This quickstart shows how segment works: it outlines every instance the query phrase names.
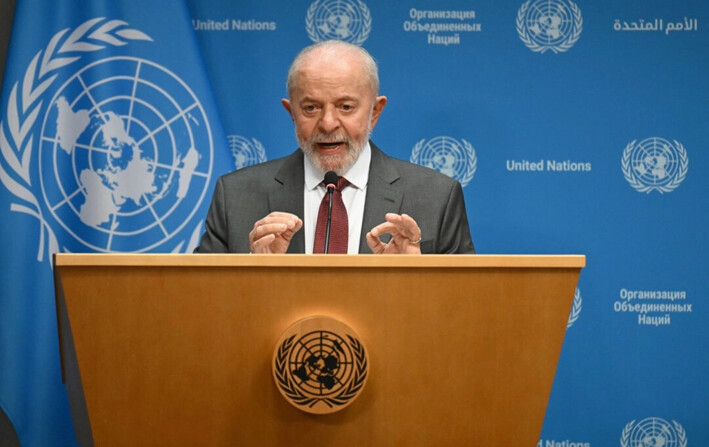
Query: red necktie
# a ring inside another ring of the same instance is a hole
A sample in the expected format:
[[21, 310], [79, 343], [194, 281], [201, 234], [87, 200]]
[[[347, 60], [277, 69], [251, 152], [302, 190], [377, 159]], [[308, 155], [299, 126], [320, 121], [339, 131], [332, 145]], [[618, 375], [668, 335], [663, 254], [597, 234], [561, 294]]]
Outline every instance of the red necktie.
[[[333, 254], [346, 254], [348, 246], [348, 219], [347, 212], [342, 199], [342, 189], [346, 187], [349, 183], [344, 177], [339, 177], [337, 184], [333, 193], [333, 203], [332, 208], [330, 233], [328, 253]], [[329, 194], [326, 193], [320, 205], [317, 221], [315, 236], [315, 240], [313, 253], [320, 254], [324, 253], [329, 202]]]

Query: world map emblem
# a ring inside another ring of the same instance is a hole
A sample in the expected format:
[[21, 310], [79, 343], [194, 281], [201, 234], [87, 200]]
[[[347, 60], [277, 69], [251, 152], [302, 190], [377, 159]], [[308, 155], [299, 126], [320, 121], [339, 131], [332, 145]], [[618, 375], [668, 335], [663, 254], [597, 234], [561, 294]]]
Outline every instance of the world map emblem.
[[410, 162], [428, 167], [455, 179], [459, 181], [464, 188], [473, 178], [477, 168], [477, 159], [475, 151], [472, 145], [467, 141], [463, 139], [459, 141], [454, 138], [446, 136], [437, 136], [427, 141], [423, 138], [413, 147]]
[[371, 30], [372, 24], [371, 14], [366, 4], [360, 0], [317, 0], [311, 4], [306, 15], [306, 30], [310, 39], [315, 42], [333, 39], [343, 40], [356, 45], [360, 45], [366, 41]]
[[[145, 252], [171, 242], [170, 251], [186, 250], [188, 236], [177, 237], [191, 221], [206, 195], [212, 171], [213, 145], [209, 122], [198, 98], [182, 79], [166, 68], [146, 59], [128, 56], [101, 57], [101, 50], [113, 45], [120, 46], [131, 40], [152, 40], [142, 32], [127, 28], [124, 21], [95, 18], [74, 29], [61, 31], [52, 38], [47, 48], [32, 61], [21, 86], [22, 98], [11, 95], [7, 120], [11, 125], [17, 118], [18, 104], [35, 103], [35, 114], [29, 114], [19, 129], [38, 129], [33, 133], [12, 132], [9, 139], [2, 135], [3, 154], [15, 175], [2, 171], [3, 185], [29, 205], [14, 205], [13, 210], [31, 214], [42, 222], [41, 246], [46, 242], [49, 251]], [[38, 182], [31, 182], [31, 169], [37, 166]], [[201, 226], [199, 222], [191, 232], [193, 241]], [[91, 61], [83, 62], [86, 53], [92, 53]]]
[[573, 46], [579, 39], [583, 26], [583, 19], [580, 10], [576, 4], [569, 0], [528, 0], [519, 8], [516, 22], [516, 26], [519, 37], [527, 47], [533, 51], [543, 53], [549, 50], [555, 53], [565, 52]]
[[621, 164], [624, 176], [630, 185], [639, 192], [649, 193], [654, 190], [662, 193], [671, 192], [678, 187], [687, 175], [689, 162], [686, 150], [676, 139], [673, 143], [663, 138], [657, 137], [651, 137], [638, 142], [634, 140], [624, 148]]
[[235, 169], [239, 169], [267, 161], [267, 156], [265, 148], [261, 142], [254, 138], [250, 139], [238, 135], [230, 135], [227, 137], [229, 146], [234, 162]]
[[368, 358], [366, 350], [358, 335], [345, 323], [330, 317], [315, 316], [306, 318], [295, 323], [284, 332], [276, 347], [273, 360], [273, 374], [276, 385], [284, 398], [295, 407], [305, 412], [315, 414], [326, 414], [340, 411], [352, 403], [362, 392], [368, 376]]
[[675, 421], [669, 422], [663, 419], [655, 417], [650, 417], [637, 422], [633, 420], [624, 427], [621, 437], [620, 442], [621, 447], [687, 447], [687, 435], [682, 425]]

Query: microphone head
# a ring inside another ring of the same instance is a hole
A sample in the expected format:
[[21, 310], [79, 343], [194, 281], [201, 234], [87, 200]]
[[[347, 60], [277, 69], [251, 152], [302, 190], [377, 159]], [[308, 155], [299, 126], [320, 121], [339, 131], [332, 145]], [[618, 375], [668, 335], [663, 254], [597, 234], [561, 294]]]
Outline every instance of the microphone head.
[[338, 175], [333, 171], [329, 171], [325, 173], [324, 179], [324, 183], [326, 187], [326, 189], [335, 188], [336, 188], [338, 181]]

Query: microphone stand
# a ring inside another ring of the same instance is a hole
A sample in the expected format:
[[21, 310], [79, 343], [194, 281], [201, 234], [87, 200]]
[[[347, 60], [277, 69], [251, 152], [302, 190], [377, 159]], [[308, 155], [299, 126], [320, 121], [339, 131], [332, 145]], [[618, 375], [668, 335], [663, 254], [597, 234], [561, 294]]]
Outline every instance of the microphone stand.
[[334, 187], [330, 186], [328, 188], [329, 202], [327, 219], [325, 239], [324, 246], [324, 254], [328, 254], [329, 250], [329, 244], [331, 225], [331, 217], [333, 205], [333, 197]]
[[331, 222], [333, 203], [333, 197], [335, 188], [338, 182], [338, 178], [337, 174], [333, 171], [328, 171], [325, 175], [324, 182], [326, 186], [327, 192], [329, 196], [329, 202], [326, 226], [326, 229], [323, 254], [328, 254], [329, 250], [329, 243], [331, 226]]

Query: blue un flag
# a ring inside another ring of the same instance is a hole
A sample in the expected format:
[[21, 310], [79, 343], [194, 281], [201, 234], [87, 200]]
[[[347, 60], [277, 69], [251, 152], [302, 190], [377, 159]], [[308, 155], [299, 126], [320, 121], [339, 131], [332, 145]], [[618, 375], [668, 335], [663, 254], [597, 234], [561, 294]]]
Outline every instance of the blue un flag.
[[147, 2], [124, 1], [18, 0], [0, 102], [0, 283], [0, 405], [12, 423], [24, 447], [76, 446], [66, 394], [61, 378], [51, 261], [53, 252], [190, 252], [197, 243], [215, 179], [232, 164], [185, 4], [170, 0]]

